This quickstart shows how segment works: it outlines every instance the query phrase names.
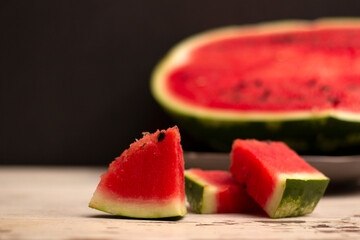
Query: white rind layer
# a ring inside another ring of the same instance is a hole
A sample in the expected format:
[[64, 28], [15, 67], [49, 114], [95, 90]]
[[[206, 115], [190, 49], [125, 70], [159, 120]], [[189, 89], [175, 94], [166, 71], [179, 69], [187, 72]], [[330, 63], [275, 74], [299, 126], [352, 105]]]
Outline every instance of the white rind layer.
[[176, 198], [165, 200], [152, 200], [130, 199], [114, 199], [114, 196], [110, 197], [106, 194], [96, 190], [89, 204], [89, 207], [113, 214], [117, 215], [130, 217], [137, 218], [162, 218], [169, 217], [184, 216], [187, 212], [185, 203], [185, 199]]
[[265, 121], [284, 120], [286, 121], [308, 119], [319, 119], [332, 117], [340, 120], [356, 122], [360, 122], [360, 114], [355, 114], [349, 111], [341, 111], [334, 109], [315, 111], [297, 111], [275, 112], [271, 111], [267, 112], [263, 111], [242, 111], [223, 109], [210, 109], [199, 106], [195, 106], [182, 100], [177, 98], [172, 94], [170, 94], [165, 83], [170, 72], [175, 68], [184, 64], [191, 56], [191, 52], [198, 47], [206, 43], [223, 39], [233, 36], [258, 36], [270, 33], [278, 33], [291, 31], [293, 32], [312, 29], [325, 29], [333, 27], [349, 28], [360, 26], [360, 19], [354, 18], [332, 18], [327, 19], [320, 19], [316, 21], [288, 20], [253, 25], [237, 26], [232, 26], [204, 32], [186, 39], [174, 47], [167, 55], [157, 66], [152, 74], [151, 89], [154, 96], [165, 108], [177, 114], [195, 117], [199, 119], [208, 120], [208, 119], [228, 122], [255, 121]]
[[188, 179], [190, 179], [200, 185], [203, 186], [203, 190], [202, 203], [201, 213], [206, 214], [216, 213], [217, 209], [217, 203], [216, 196], [218, 192], [218, 188], [217, 187], [210, 184], [208, 182], [194, 174], [189, 171], [185, 171], [185, 174]]
[[216, 198], [218, 191], [216, 187], [208, 185], [209, 186], [204, 186], [203, 199], [203, 203], [202, 212], [203, 214], [207, 214], [216, 213], [217, 211], [217, 203]]

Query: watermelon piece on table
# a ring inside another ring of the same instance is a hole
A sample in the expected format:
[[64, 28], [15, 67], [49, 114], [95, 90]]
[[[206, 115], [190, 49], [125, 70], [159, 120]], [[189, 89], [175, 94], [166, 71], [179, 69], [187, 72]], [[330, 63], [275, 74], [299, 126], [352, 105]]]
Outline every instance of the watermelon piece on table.
[[295, 152], [282, 142], [249, 140], [244, 140], [236, 139], [233, 144], [231, 154], [231, 162], [230, 171], [238, 182], [246, 185], [246, 191], [265, 211], [270, 217], [275, 218], [305, 215], [312, 212], [323, 195], [330, 180], [320, 172], [311, 166]]
[[89, 207], [113, 214], [130, 217], [139, 218], [160, 218], [182, 216], [186, 214], [184, 178], [184, 166], [183, 153], [180, 141], [180, 134], [177, 126], [166, 130], [157, 130], [154, 134], [145, 133], [142, 139], [138, 140], [130, 145], [129, 149], [126, 150], [110, 164], [108, 171], [101, 176], [101, 180], [97, 187], [89, 204]]
[[186, 196], [192, 211], [196, 213], [208, 214], [217, 213], [233, 213], [254, 212], [262, 210], [258, 205], [246, 192], [243, 186], [238, 184], [230, 173], [226, 171], [216, 170], [189, 169], [185, 171], [185, 186]]
[[151, 81], [151, 90], [154, 97], [162, 107], [178, 121], [179, 126], [214, 149], [225, 151], [230, 151], [233, 140], [237, 138], [271, 139], [286, 142], [290, 147], [298, 152], [315, 154], [349, 154], [349, 151], [358, 153], [360, 148], [360, 19], [339, 19], [335, 18], [312, 21], [287, 21], [240, 26], [225, 27], [204, 32], [190, 37], [175, 46], [154, 69]]

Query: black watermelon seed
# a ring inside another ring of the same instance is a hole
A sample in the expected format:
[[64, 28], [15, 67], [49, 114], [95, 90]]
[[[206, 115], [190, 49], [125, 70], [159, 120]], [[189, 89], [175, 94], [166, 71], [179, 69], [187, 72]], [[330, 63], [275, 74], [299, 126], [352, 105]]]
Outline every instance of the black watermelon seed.
[[245, 183], [242, 185], [245, 190], [247, 187], [247, 185]]
[[255, 82], [255, 86], [257, 87], [261, 87], [263, 83], [262, 82], [260, 79], [256, 79]]
[[311, 87], [315, 86], [316, 84], [316, 80], [314, 79], [310, 79], [307, 83], [308, 86]]
[[163, 140], [164, 140], [165, 136], [165, 133], [163, 132], [161, 132], [158, 134], [157, 141], [160, 142]]
[[267, 143], [265, 144], [271, 145], [271, 141], [269, 140], [264, 141]]
[[242, 89], [246, 87], [246, 83], [245, 82], [242, 82], [238, 83], [235, 87], [235, 89], [240, 90], [238, 89]]
[[268, 100], [266, 99], [270, 96], [271, 92], [269, 89], [265, 89], [261, 97], [261, 101], [263, 101]]
[[319, 89], [323, 92], [329, 92], [330, 91], [330, 87], [325, 85], [323, 86]]
[[339, 98], [335, 97], [330, 97], [329, 96], [328, 101], [335, 106], [337, 106], [340, 102]]

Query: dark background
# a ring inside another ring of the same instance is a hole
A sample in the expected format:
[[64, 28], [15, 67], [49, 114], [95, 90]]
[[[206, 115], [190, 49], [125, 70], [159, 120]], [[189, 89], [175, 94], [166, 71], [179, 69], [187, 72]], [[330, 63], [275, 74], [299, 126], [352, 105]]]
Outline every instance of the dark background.
[[[226, 25], [243, 24], [282, 19], [312, 19], [328, 16], [358, 16], [360, 12], [360, 1], [333, 0], [329, 1], [304, 0], [288, 1], [251, 0], [247, 1], [236, 0], [208, 1], [203, 0], [183, 1], [175, 0], [169, 1], [143, 0], [121, 1], [93, 1], [52, 1], [1, 1], [0, 9], [0, 164], [77, 164], [104, 165], [109, 163], [143, 132], [166, 128], [174, 124], [153, 99], [149, 91], [149, 77], [154, 66], [173, 45], [184, 38], [201, 31]], [[183, 133], [182, 143], [185, 150], [208, 150]]]

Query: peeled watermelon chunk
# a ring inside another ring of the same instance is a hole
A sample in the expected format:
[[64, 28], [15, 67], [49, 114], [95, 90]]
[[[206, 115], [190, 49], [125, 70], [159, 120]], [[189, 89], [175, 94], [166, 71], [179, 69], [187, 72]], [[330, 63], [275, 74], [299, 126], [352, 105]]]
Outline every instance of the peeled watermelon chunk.
[[231, 213], [254, 212], [262, 211], [260, 207], [246, 192], [243, 186], [238, 184], [230, 173], [226, 171], [216, 170], [189, 169], [185, 171], [185, 186], [186, 194], [191, 210], [196, 213], [208, 214], [219, 213]]
[[312, 212], [323, 195], [329, 182], [328, 178], [320, 172], [311, 166], [295, 152], [282, 142], [250, 140], [246, 140], [236, 139], [232, 146], [230, 171], [239, 183], [246, 185], [246, 191], [264, 210], [271, 218], [278, 218], [304, 215]]
[[110, 164], [108, 171], [101, 176], [101, 180], [97, 187], [89, 204], [89, 207], [113, 214], [118, 215], [137, 218], [159, 218], [183, 216], [187, 213], [185, 201], [184, 172], [184, 166], [183, 153], [180, 141], [180, 134], [177, 126], [164, 130], [157, 130], [154, 134], [145, 133], [142, 139], [138, 140], [130, 145], [130, 148], [126, 150]]

